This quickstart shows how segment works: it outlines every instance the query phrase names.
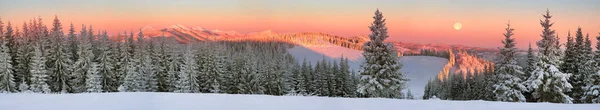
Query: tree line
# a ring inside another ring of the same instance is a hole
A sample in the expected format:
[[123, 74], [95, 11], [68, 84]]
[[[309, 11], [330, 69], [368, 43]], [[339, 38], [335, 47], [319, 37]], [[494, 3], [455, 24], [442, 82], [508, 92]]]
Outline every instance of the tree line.
[[174, 39], [162, 36], [154, 37], [145, 36], [141, 30], [135, 36], [133, 31], [122, 33], [119, 38], [110, 37], [105, 30], [95, 32], [91, 26], [82, 25], [82, 29], [77, 34], [72, 23], [69, 28], [69, 32], [65, 36], [60, 20], [56, 16], [49, 30], [40, 18], [24, 24], [21, 31], [9, 22], [5, 28], [0, 19], [0, 33], [3, 37], [0, 48], [0, 92], [7, 93], [22, 92], [45, 93], [88, 93], [111, 92], [164, 92], [197, 93], [259, 94], [278, 95], [306, 95], [340, 97], [359, 97], [357, 90], [358, 77], [355, 72], [351, 70], [348, 64], [348, 59], [343, 57], [332, 61], [325, 60], [319, 61], [314, 65], [310, 62], [299, 62], [286, 50], [294, 45], [283, 42], [237, 41], [203, 41], [184, 44], [179, 43]]
[[[507, 24], [506, 32], [502, 41], [503, 45], [493, 67], [487, 67], [482, 71], [476, 71], [472, 73], [467, 73], [465, 78], [460, 77], [463, 74], [454, 74], [453, 77], [446, 79], [437, 79], [429, 81], [425, 89], [423, 98], [426, 99], [434, 97], [443, 99], [456, 100], [487, 100], [517, 102], [542, 102], [565, 103], [600, 103], [600, 44], [596, 44], [596, 52], [593, 51], [589, 34], [584, 35], [580, 27], [575, 33], [575, 36], [571, 36], [571, 31], [567, 35], [567, 42], [563, 44], [559, 43], [559, 38], [555, 30], [551, 29], [554, 23], [550, 21], [552, 17], [547, 10], [540, 23], [543, 28], [541, 35], [542, 39], [535, 43], [538, 47], [537, 52], [530, 45], [527, 54], [527, 63], [524, 65], [517, 65], [517, 52], [515, 39], [512, 38], [514, 29]], [[600, 35], [595, 39], [600, 42]], [[560, 49], [564, 45], [564, 49]]]

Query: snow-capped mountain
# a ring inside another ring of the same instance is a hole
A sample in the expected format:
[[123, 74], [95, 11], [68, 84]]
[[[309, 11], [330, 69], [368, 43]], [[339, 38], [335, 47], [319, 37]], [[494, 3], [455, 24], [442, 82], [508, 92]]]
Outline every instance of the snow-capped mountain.
[[[235, 31], [225, 31], [216, 29], [212, 30], [201, 27], [186, 26], [177, 24], [160, 29], [156, 29], [149, 26], [142, 28], [145, 37], [150, 37], [150, 38], [163, 36], [173, 38], [182, 43], [211, 40], [228, 41], [245, 41], [249, 40], [256, 41], [276, 41], [285, 42], [302, 45], [310, 45], [314, 46], [321, 45], [333, 44], [352, 49], [358, 50], [362, 50], [362, 44], [370, 39], [366, 36], [355, 36], [347, 37], [318, 32], [285, 33], [279, 33], [269, 30], [259, 32], [247, 33], [243, 34]], [[460, 51], [466, 51], [470, 53], [475, 53], [478, 55], [486, 53], [492, 53], [497, 52], [497, 49], [489, 48], [472, 47], [463, 45], [430, 44], [423, 44], [393, 41], [386, 41], [392, 43], [396, 46], [398, 51], [404, 53], [418, 53], [423, 49], [427, 49], [443, 51], [451, 49], [457, 52]]]

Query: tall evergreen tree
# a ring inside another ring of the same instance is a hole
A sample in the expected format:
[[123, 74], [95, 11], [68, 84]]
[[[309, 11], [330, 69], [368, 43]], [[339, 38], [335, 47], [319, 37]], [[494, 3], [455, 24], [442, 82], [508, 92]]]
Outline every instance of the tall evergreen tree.
[[3, 41], [1, 46], [0, 47], [0, 93], [4, 93], [17, 92], [16, 89], [16, 84], [14, 81], [14, 75], [12, 63], [11, 58], [12, 56], [9, 55], [10, 51], [8, 47], [7, 46], [7, 42]]
[[73, 74], [71, 75], [72, 81], [71, 79], [72, 92], [77, 93], [86, 91], [86, 80], [89, 73], [88, 73], [90, 68], [92, 68], [94, 62], [93, 61], [94, 55], [92, 51], [91, 43], [89, 40], [89, 33], [86, 29], [85, 25], [82, 25], [82, 29], [79, 35], [80, 37], [77, 53], [78, 52], [79, 59], [74, 63], [73, 70]]
[[52, 49], [50, 54], [52, 59], [47, 60], [51, 63], [48, 67], [51, 73], [50, 75], [52, 79], [50, 82], [52, 82], [51, 86], [54, 91], [61, 91], [59, 92], [64, 93], [68, 92], [70, 86], [68, 84], [69, 75], [71, 74], [72, 70], [72, 62], [70, 58], [70, 53], [68, 49], [63, 41], [65, 40], [64, 34], [62, 29], [62, 25], [60, 21], [56, 15], [55, 17], [51, 31], [51, 35], [52, 39], [51, 41], [52, 45], [50, 49]]
[[500, 50], [499, 60], [496, 64], [495, 72], [499, 81], [494, 85], [495, 89], [494, 92], [497, 100], [502, 101], [519, 102], [523, 102], [526, 100], [521, 91], [526, 91], [526, 89], [522, 82], [523, 80], [518, 76], [522, 76], [524, 73], [521, 66], [517, 65], [516, 56], [517, 52], [515, 39], [510, 36], [514, 35], [512, 31], [515, 30], [509, 26], [511, 25], [507, 23], [506, 33], [504, 33], [505, 39], [501, 41], [504, 45]]
[[183, 55], [183, 62], [181, 66], [180, 67], [180, 73], [178, 74], [179, 78], [177, 86], [176, 85], [177, 89], [175, 92], [188, 93], [199, 93], [201, 89], [200, 85], [199, 84], [198, 77], [199, 73], [197, 68], [198, 68], [196, 61], [195, 59], [194, 61], [194, 52], [191, 48], [189, 43], [186, 47], [185, 53]]
[[[536, 66], [537, 60], [536, 60], [534, 52], [531, 46], [531, 43], [529, 43], [529, 45], [527, 53], [527, 59], [525, 71], [525, 75], [522, 78], [525, 80], [532, 75], [536, 68]], [[527, 90], [529, 91], [524, 91], [523, 95], [525, 96], [527, 102], [531, 102], [535, 101], [532, 95], [531, 91]]]
[[[578, 58], [577, 54], [579, 51], [580, 50], [576, 50], [579, 48], [577, 43], [573, 41], [573, 38], [569, 32], [567, 37], [567, 41], [565, 47], [566, 47], [564, 55], [563, 59], [562, 57], [563, 62], [560, 67], [561, 71], [565, 72], [566, 73], [576, 73], [577, 71], [577, 63], [578, 61], [577, 56]], [[579, 33], [582, 30], [578, 30]]]
[[222, 89], [221, 86], [223, 83], [222, 75], [223, 75], [225, 71], [224, 60], [222, 56], [216, 55], [218, 54], [211, 52], [209, 52], [200, 57], [200, 65], [201, 82], [202, 92], [205, 92], [220, 93]]
[[[592, 103], [600, 103], [600, 43], [597, 43], [596, 46], [596, 50], [593, 55], [593, 60], [591, 60], [595, 63], [591, 64], [596, 68], [593, 68], [596, 72], [592, 74], [587, 75], [585, 80], [585, 85], [583, 88], [583, 94], [581, 99], [579, 99], [583, 102]], [[597, 42], [600, 42], [600, 36], [597, 36], [596, 38]]]
[[405, 82], [408, 81], [400, 71], [402, 64], [398, 63], [398, 58], [396, 50], [394, 48], [393, 44], [382, 42], [388, 37], [387, 33], [387, 29], [385, 21], [381, 12], [378, 9], [375, 13], [374, 20], [370, 27], [372, 33], [369, 35], [370, 41], [366, 42], [363, 47], [363, 55], [365, 58], [365, 63], [362, 64], [362, 70], [363, 70], [360, 74], [361, 76], [357, 91], [362, 94], [369, 97], [377, 97], [398, 98], [402, 95], [400, 91], [405, 88]]
[[[33, 24], [31, 21], [29, 25], [25, 24], [24, 23], [23, 30], [23, 34], [19, 42], [19, 46], [17, 49], [12, 51], [17, 51], [18, 56], [10, 56], [12, 57], [16, 57], [17, 61], [16, 65], [13, 65], [14, 67], [15, 82], [21, 83], [26, 82], [24, 83], [28, 83], [31, 75], [30, 74], [30, 70], [29, 66], [31, 57], [33, 53], [33, 43], [34, 39], [33, 38], [37, 30]], [[26, 86], [28, 85], [23, 85]]]
[[143, 89], [144, 92], [153, 92], [157, 91], [158, 87], [156, 78], [156, 74], [154, 71], [154, 64], [152, 64], [152, 58], [151, 58], [149, 50], [153, 50], [150, 47], [150, 41], [145, 39], [142, 31], [141, 28], [139, 34], [138, 32], [137, 41], [137, 46], [136, 55], [140, 62], [138, 63], [139, 65], [138, 71], [142, 78], [143, 83], [141, 84], [140, 84]]
[[168, 79], [168, 72], [167, 68], [168, 64], [167, 50], [165, 42], [165, 38], [163, 35], [162, 40], [155, 42], [151, 43], [156, 45], [153, 45], [151, 53], [152, 64], [154, 65], [153, 71], [155, 72], [157, 84], [157, 91], [162, 92], [166, 92], [170, 90], [169, 83], [170, 79]]
[[113, 43], [109, 40], [108, 36], [105, 30], [102, 35], [99, 35], [99, 39], [98, 41], [97, 48], [99, 52], [97, 55], [96, 60], [95, 60], [98, 67], [97, 68], [98, 75], [100, 75], [100, 79], [102, 79], [101, 84], [102, 90], [109, 92], [116, 92], [118, 88], [119, 84], [117, 83], [119, 78], [117, 73], [114, 70], [114, 66], [116, 62], [113, 51], [111, 48], [111, 46]]
[[38, 42], [38, 44], [36, 44], [34, 48], [35, 48], [34, 55], [31, 60], [31, 70], [30, 70], [32, 75], [31, 77], [30, 90], [35, 93], [50, 93], [51, 91], [47, 83], [46, 82], [48, 79], [48, 73], [46, 69], [45, 64], [46, 60], [44, 56], [42, 56], [41, 46]]
[[68, 35], [68, 48], [71, 55], [71, 56], [70, 60], [73, 61], [77, 61], [78, 55], [77, 57], [78, 53], [77, 52], [78, 48], [77, 47], [78, 43], [77, 34], [76, 36], [74, 26], [71, 22]]
[[[9, 53], [10, 56], [17, 56], [16, 50], [17, 48], [15, 34], [17, 34], [12, 31], [14, 31], [12, 26], [10, 22], [7, 23], [6, 32], [4, 32], [4, 37], [3, 42], [7, 42], [7, 46]], [[10, 58], [11, 62], [11, 65], [17, 65], [16, 57], [12, 57]]]
[[167, 47], [171, 50], [167, 52], [168, 56], [166, 57], [167, 61], [167, 65], [166, 67], [167, 71], [167, 75], [165, 79], [165, 80], [168, 84], [169, 85], [165, 88], [164, 89], [171, 92], [177, 90], [178, 80], [179, 77], [178, 76], [180, 69], [179, 69], [182, 64], [181, 62], [182, 60], [181, 55], [179, 51], [176, 51], [176, 49], [172, 44]]
[[527, 85], [529, 90], [531, 90], [534, 97], [539, 102], [571, 103], [574, 100], [565, 93], [571, 90], [572, 86], [568, 81], [571, 74], [564, 73], [559, 70], [557, 65], [561, 63], [559, 59], [560, 55], [559, 49], [560, 45], [557, 43], [559, 39], [555, 36], [555, 31], [549, 28], [554, 24], [550, 22], [551, 15], [549, 11], [545, 11], [547, 12], [542, 16], [546, 19], [539, 21], [543, 28], [542, 35], [541, 33], [542, 40], [537, 42], [539, 49], [538, 57], [539, 59], [535, 67], [536, 68], [532, 75], [527, 81]]

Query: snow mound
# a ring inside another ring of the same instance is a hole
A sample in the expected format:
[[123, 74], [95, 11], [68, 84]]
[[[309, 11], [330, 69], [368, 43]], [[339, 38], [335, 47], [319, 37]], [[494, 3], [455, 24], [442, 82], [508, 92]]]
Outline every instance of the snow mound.
[[476, 101], [456, 101], [434, 100], [406, 100], [392, 99], [370, 98], [338, 98], [316, 97], [287, 96], [247, 95], [217, 94], [183, 93], [146, 93], [138, 92], [136, 93], [106, 93], [84, 94], [0, 94], [0, 110], [378, 110], [401, 109], [436, 110], [539, 110], [594, 110], [600, 108], [600, 104], [562, 104], [540, 103], [518, 103], [498, 102]]

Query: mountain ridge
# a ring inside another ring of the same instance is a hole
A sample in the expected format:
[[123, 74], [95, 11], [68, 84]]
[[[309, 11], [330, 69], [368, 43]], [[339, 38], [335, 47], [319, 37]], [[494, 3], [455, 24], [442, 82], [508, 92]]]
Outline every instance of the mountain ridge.
[[[212, 30], [201, 27], [187, 26], [179, 24], [175, 24], [161, 29], [156, 29], [150, 26], [143, 27], [141, 30], [143, 33], [145, 38], [152, 38], [164, 36], [168, 38], [172, 38], [181, 43], [185, 43], [203, 41], [265, 41], [263, 42], [272, 41], [278, 41], [307, 46], [321, 46], [329, 43], [356, 50], [362, 50], [362, 44], [370, 39], [366, 36], [341, 36], [320, 32], [309, 32], [287, 33], [278, 33], [271, 30], [267, 30], [258, 32], [245, 33], [241, 33], [231, 30], [222, 30], [214, 29]], [[428, 44], [413, 43], [396, 41], [385, 41], [394, 44], [399, 53], [405, 53], [418, 54], [421, 50], [426, 49], [438, 51], [452, 50], [457, 51], [466, 51], [472, 53], [480, 54], [493, 53], [497, 52], [497, 49], [491, 48], [478, 47], [463, 45], [435, 44], [430, 43]], [[119, 40], [123, 39], [123, 35], [117, 35], [113, 39]]]

